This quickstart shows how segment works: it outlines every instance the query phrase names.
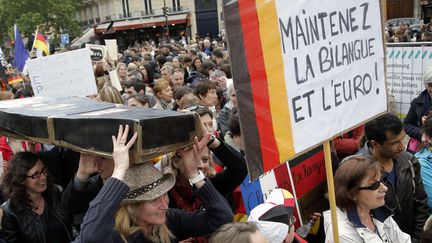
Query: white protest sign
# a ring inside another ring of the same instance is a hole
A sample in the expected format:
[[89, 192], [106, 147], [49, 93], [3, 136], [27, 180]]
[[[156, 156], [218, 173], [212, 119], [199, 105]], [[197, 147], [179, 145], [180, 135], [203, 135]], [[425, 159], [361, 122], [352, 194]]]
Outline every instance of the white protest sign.
[[116, 88], [117, 88], [118, 91], [121, 91], [122, 89], [120, 81], [118, 77], [117, 70], [113, 70], [109, 72], [109, 76], [111, 81], [111, 85]]
[[105, 58], [107, 54], [107, 50], [106, 46], [102, 45], [88, 44], [86, 44], [86, 48], [90, 50], [90, 54], [91, 60], [96, 61], [101, 61]]
[[112, 60], [118, 60], [118, 51], [117, 40], [115, 39], [105, 39], [105, 42], [107, 50], [108, 55], [110, 56]]
[[288, 99], [286, 104], [289, 108], [294, 149], [298, 153], [318, 144], [387, 110], [387, 101], [384, 68], [384, 56], [380, 6], [378, 0], [363, 1], [306, 0], [298, 1], [276, 0], [276, 10], [279, 23], [280, 38], [284, 68], [285, 85]]
[[392, 44], [388, 44], [386, 56], [387, 60], [386, 64], [388, 89], [391, 95], [393, 95], [395, 102], [395, 112], [399, 114], [401, 117], [405, 117], [409, 110], [411, 101], [417, 97], [425, 88], [422, 76], [425, 71], [430, 67], [432, 67], [432, 46], [412, 46], [417, 43], [405, 43], [401, 44], [396, 43]]
[[90, 57], [90, 51], [84, 48], [78, 50], [52, 55], [42, 58], [32, 59], [28, 61], [28, 69], [32, 86], [35, 96], [58, 97], [72, 97], [70, 96], [84, 97], [97, 93], [97, 89]]
[[6, 66], [8, 64], [6, 60], [4, 59], [4, 55], [0, 46], [0, 63], [2, 66]]

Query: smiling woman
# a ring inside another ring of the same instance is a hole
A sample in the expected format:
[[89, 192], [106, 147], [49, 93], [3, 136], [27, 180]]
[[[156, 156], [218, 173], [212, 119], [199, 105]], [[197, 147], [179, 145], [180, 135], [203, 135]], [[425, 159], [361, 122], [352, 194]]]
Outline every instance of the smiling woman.
[[71, 235], [71, 222], [68, 214], [60, 205], [60, 201], [61, 195], [57, 188], [53, 186], [50, 176], [47, 170], [37, 154], [29, 152], [18, 152], [12, 159], [8, 166], [8, 170], [3, 179], [3, 187], [5, 196], [10, 199], [1, 206], [4, 213], [2, 220], [1, 234], [7, 242], [20, 242], [24, 243], [29, 242], [69, 242], [72, 240]]

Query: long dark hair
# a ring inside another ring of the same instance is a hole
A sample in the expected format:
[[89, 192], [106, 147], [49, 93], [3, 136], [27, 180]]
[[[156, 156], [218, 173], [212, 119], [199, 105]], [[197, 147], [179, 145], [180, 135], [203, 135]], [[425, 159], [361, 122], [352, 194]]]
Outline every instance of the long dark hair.
[[[27, 193], [27, 189], [22, 183], [27, 177], [27, 173], [30, 169], [34, 167], [37, 162], [40, 158], [38, 154], [30, 152], [19, 152], [14, 155], [12, 159], [8, 165], [8, 172], [4, 176], [2, 182], [3, 188], [3, 192], [6, 198], [11, 200], [10, 201], [19, 211], [32, 209], [32, 202]], [[50, 176], [47, 176], [47, 189], [43, 193], [44, 198], [46, 199], [46, 196], [51, 194], [53, 186]]]

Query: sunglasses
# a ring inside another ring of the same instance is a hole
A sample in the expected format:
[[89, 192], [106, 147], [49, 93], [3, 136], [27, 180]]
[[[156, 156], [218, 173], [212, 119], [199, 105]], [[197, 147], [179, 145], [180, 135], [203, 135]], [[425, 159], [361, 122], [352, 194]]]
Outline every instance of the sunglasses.
[[42, 174], [46, 176], [47, 176], [48, 172], [46, 168], [42, 169], [42, 171], [35, 172], [34, 174], [30, 176], [26, 175], [26, 177], [34, 179], [38, 179], [40, 178]]
[[383, 179], [379, 179], [381, 180], [378, 180], [373, 183], [369, 186], [365, 187], [360, 187], [357, 189], [362, 190], [377, 190], [380, 186], [382, 182], [384, 185], [385, 181]]

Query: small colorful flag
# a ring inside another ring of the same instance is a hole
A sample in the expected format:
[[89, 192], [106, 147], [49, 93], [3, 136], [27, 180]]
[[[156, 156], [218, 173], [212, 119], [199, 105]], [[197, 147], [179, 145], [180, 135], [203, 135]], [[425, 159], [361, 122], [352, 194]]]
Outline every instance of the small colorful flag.
[[27, 61], [29, 57], [29, 54], [27, 50], [24, 45], [24, 43], [22, 39], [17, 25], [14, 25], [15, 33], [15, 38], [14, 55], [14, 59], [13, 66], [14, 66], [21, 72], [22, 72]]
[[21, 75], [19, 74], [12, 74], [14, 75], [10, 75], [8, 78], [8, 84], [11, 85], [15, 83], [22, 82], [23, 82], [23, 79]]
[[41, 33], [37, 31], [36, 34], [34, 43], [33, 48], [35, 48], [42, 51], [47, 57], [49, 54], [49, 50], [47, 41], [44, 35]]

